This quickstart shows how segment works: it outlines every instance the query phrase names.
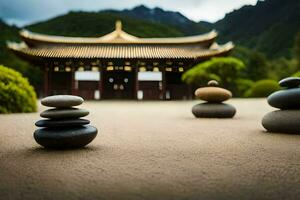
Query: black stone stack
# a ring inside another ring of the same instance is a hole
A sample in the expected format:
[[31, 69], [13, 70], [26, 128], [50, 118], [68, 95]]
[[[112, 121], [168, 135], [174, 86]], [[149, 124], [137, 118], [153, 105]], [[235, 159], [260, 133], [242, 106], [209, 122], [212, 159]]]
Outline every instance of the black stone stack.
[[265, 115], [262, 121], [263, 127], [270, 132], [281, 133], [300, 134], [300, 78], [292, 77], [281, 80], [279, 83], [280, 86], [286, 88], [276, 92], [270, 95], [267, 100], [270, 106], [280, 109], [276, 111], [271, 112]]
[[41, 113], [40, 116], [47, 119], [38, 121], [34, 124], [38, 127], [42, 127], [41, 129], [37, 129], [34, 133], [34, 138], [37, 143], [47, 148], [61, 149], [78, 148], [82, 147], [90, 143], [96, 136], [98, 131], [95, 127], [88, 125], [90, 121], [86, 119], [82, 119], [80, 118], [89, 115], [89, 111], [84, 109], [74, 108], [74, 107], [82, 104], [84, 100], [80, 96], [66, 95], [58, 95], [54, 96], [50, 96], [45, 98], [41, 100], [42, 105], [55, 108], [49, 109]]
[[220, 87], [218, 82], [214, 80], [212, 80], [208, 82], [208, 86], [199, 88], [195, 91], [195, 96], [199, 99], [207, 102], [203, 103], [200, 103], [192, 107], [192, 112], [196, 118], [233, 118], [237, 110], [231, 105], [223, 102], [228, 100], [232, 97], [232, 93], [230, 91]]

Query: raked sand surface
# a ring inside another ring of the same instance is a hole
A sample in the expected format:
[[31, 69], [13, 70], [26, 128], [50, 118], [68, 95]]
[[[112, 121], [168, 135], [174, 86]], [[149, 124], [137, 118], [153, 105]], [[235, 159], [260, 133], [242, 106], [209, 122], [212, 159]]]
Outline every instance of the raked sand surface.
[[[33, 138], [33, 133], [36, 128], [34, 124], [39, 118], [39, 113], [0, 115], [0, 199], [142, 199], [255, 199], [300, 199], [300, 135], [274, 134], [266, 133], [261, 125], [261, 118], [268, 112], [275, 109], [268, 106], [265, 99], [234, 99], [228, 102], [236, 107], [238, 111], [234, 119], [195, 119], [191, 112], [191, 107], [199, 101], [149, 102], [125, 101], [113, 101], [85, 102], [81, 107], [90, 110], [90, 115], [86, 117], [99, 129], [98, 135], [94, 141], [84, 149], [61, 151], [45, 150], [36, 143]], [[39, 112], [46, 108], [40, 106]]]

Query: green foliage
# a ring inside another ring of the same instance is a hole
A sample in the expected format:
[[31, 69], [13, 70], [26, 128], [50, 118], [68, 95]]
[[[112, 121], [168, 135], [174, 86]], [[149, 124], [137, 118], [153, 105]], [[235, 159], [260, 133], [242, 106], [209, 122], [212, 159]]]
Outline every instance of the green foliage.
[[36, 95], [33, 88], [26, 79], [22, 77], [20, 73], [13, 70], [0, 65], [0, 113], [6, 113], [29, 112], [34, 112], [37, 110], [36, 99]]
[[235, 91], [236, 89], [235, 81], [240, 76], [241, 71], [245, 69], [245, 65], [241, 60], [231, 57], [220, 57], [218, 58], [213, 58], [205, 62], [199, 64], [194, 67], [183, 74], [182, 79], [185, 83], [196, 86], [206, 85], [207, 81], [214, 79], [220, 82], [224, 87]]
[[298, 71], [299, 67], [297, 67], [297, 64], [296, 59], [289, 59], [281, 57], [282, 58], [278, 58], [271, 61], [269, 63], [270, 68], [268, 74], [270, 75], [268, 76], [270, 79], [279, 80], [280, 80], [289, 76], [297, 71]]
[[236, 82], [236, 93], [235, 95], [239, 97], [243, 97], [247, 96], [244, 94], [253, 86], [254, 82], [252, 80], [246, 79], [244, 79], [240, 78], [242, 79], [237, 79]]
[[300, 77], [300, 71], [299, 71], [295, 73], [290, 77]]
[[269, 69], [268, 62], [265, 56], [262, 54], [258, 52], [254, 52], [250, 54], [248, 60], [246, 72], [248, 78], [249, 78], [252, 80], [259, 80], [267, 77], [267, 76]]
[[208, 81], [213, 80], [221, 81], [220, 77], [218, 75], [214, 74], [207, 73], [204, 69], [198, 68], [197, 69], [196, 67], [189, 70], [182, 75], [182, 81], [183, 81], [188, 84], [191, 85], [198, 87], [206, 85]]
[[254, 81], [266, 78], [268, 77], [269, 73], [270, 66], [268, 61], [266, 57], [263, 53], [255, 51], [252, 50], [244, 47], [238, 46], [233, 50], [232, 56], [233, 56], [240, 59], [244, 62], [246, 66], [246, 70], [244, 70], [244, 74], [242, 76], [248, 79], [254, 80]]
[[276, 91], [280, 90], [280, 87], [277, 81], [265, 79], [266, 80], [261, 80], [254, 83], [252, 87], [246, 92], [245, 96], [248, 97], [266, 97], [270, 95], [272, 93]]

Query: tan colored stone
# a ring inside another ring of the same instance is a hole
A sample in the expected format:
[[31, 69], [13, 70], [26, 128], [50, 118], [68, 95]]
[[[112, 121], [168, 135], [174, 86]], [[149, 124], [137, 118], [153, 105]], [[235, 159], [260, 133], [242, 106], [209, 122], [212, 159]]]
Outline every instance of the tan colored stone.
[[205, 101], [212, 102], [222, 102], [227, 100], [231, 98], [232, 97], [232, 93], [229, 91], [225, 89], [218, 87], [202, 87], [204, 88], [200, 88], [195, 91], [195, 96], [200, 99]]

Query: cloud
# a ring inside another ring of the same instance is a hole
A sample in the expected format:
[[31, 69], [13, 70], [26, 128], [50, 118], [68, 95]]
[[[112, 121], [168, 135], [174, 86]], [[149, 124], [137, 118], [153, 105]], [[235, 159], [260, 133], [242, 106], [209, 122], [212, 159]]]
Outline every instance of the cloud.
[[96, 11], [107, 9], [120, 9], [131, 8], [143, 4], [151, 8], [156, 7], [160, 7], [166, 10], [178, 11], [180, 12], [189, 18], [196, 21], [203, 20], [212, 22], [222, 18], [225, 14], [246, 4], [255, 4], [258, 0], [183, 0], [130, 0], [0, 0], [0, 17], [9, 23], [14, 23], [18, 25], [22, 25], [44, 20], [69, 12], [71, 10]]

